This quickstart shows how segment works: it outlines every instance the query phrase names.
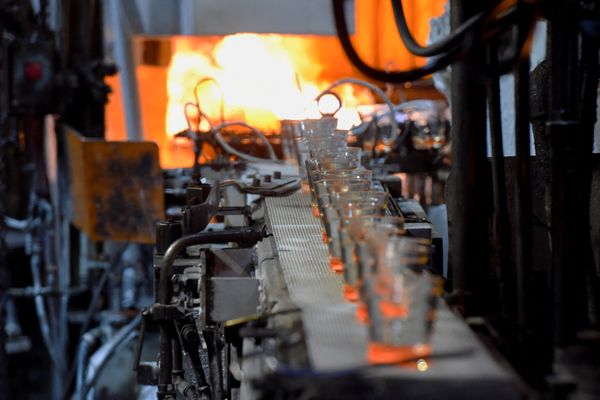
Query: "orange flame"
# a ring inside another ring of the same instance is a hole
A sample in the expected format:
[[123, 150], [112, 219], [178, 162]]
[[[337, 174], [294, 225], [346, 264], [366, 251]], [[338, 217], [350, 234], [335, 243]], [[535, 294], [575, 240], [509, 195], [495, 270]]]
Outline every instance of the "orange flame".
[[[213, 46], [206, 43], [201, 47], [193, 46], [186, 40], [173, 40], [174, 50], [168, 69], [167, 84], [168, 101], [166, 119], [166, 129], [169, 136], [188, 128], [183, 111], [185, 103], [195, 101], [194, 92], [196, 86], [202, 79], [213, 78], [213, 82], [207, 81], [200, 85], [196, 92], [202, 111], [214, 124], [220, 121], [221, 105], [224, 109], [225, 119], [243, 121], [268, 133], [279, 131], [279, 120], [287, 119], [319, 118], [320, 114], [314, 97], [331, 82], [319, 78], [323, 69], [310, 55], [310, 42], [302, 38], [280, 35], [237, 34], [224, 37]], [[338, 128], [347, 129], [360, 122], [356, 106], [374, 101], [368, 92], [346, 85], [336, 89], [344, 103], [336, 115], [339, 119]]]

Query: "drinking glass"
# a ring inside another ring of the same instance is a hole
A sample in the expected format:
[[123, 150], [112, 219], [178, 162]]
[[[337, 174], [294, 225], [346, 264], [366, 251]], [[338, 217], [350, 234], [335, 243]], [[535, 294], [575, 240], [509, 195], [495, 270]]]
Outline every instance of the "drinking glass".
[[369, 330], [368, 361], [373, 364], [386, 363], [409, 363], [428, 356], [431, 352], [430, 340], [435, 313], [437, 299], [441, 292], [441, 281], [426, 271], [432, 246], [429, 240], [405, 237], [391, 237], [381, 243], [377, 250], [376, 270], [373, 276], [372, 287], [366, 298], [369, 316]]
[[342, 249], [342, 259], [344, 266], [344, 295], [347, 300], [358, 303], [357, 314], [357, 319], [362, 322], [366, 320], [367, 315], [366, 306], [361, 300], [365, 278], [363, 269], [370, 268], [370, 261], [373, 259], [372, 252], [367, 253], [365, 247], [361, 252], [361, 246], [366, 246], [368, 241], [377, 242], [383, 240], [390, 236], [399, 235], [403, 234], [403, 227], [404, 221], [402, 217], [392, 216], [365, 215], [351, 219], [347, 225], [341, 230], [340, 234]]
[[375, 207], [379, 207], [385, 210], [387, 206], [387, 199], [388, 197], [387, 192], [380, 191], [368, 190], [369, 191], [352, 192], [348, 192], [336, 193], [333, 199], [335, 203], [340, 205], [365, 204], [370, 204]]
[[[326, 207], [326, 217], [323, 221], [326, 227], [327, 238], [330, 254], [330, 265], [333, 271], [337, 273], [344, 273], [345, 267], [343, 259], [344, 249], [344, 245], [342, 242], [345, 238], [345, 229], [351, 219], [367, 215], [383, 215], [385, 210], [381, 203], [377, 204], [372, 202], [364, 201], [365, 202], [344, 203], [334, 202]], [[337, 213], [331, 213], [330, 208], [336, 209]], [[335, 217], [330, 216], [335, 215]]]
[[301, 128], [299, 120], [281, 120], [281, 139], [283, 155], [285, 161], [289, 163], [293, 163], [297, 162], [297, 152], [295, 142], [297, 138], [301, 137]]
[[332, 178], [317, 180], [315, 183], [315, 195], [321, 218], [323, 218], [323, 209], [331, 203], [331, 196], [337, 193], [346, 192], [365, 191], [369, 190], [371, 186], [371, 182], [369, 179], [353, 178], [348, 178], [342, 177], [340, 178]]
[[307, 119], [301, 120], [300, 125], [303, 138], [304, 137], [316, 136], [320, 136], [328, 134], [334, 132], [337, 126], [337, 118], [331, 117], [324, 117], [319, 119]]
[[[315, 188], [315, 182], [319, 180], [330, 179], [339, 179], [343, 178], [348, 179], [350, 178], [355, 179], [364, 179], [370, 181], [372, 180], [372, 171], [364, 169], [345, 169], [323, 170], [317, 168], [317, 169], [312, 170], [308, 177], [312, 212], [315, 217], [319, 217]], [[306, 164], [313, 162], [317, 162], [317, 160], [309, 160]]]
[[[319, 119], [310, 119], [300, 120], [298, 125], [299, 129], [294, 130], [295, 133], [299, 132], [299, 136], [295, 137], [293, 142], [294, 150], [299, 169], [301, 179], [303, 179], [304, 187], [306, 190], [306, 174], [305, 163], [308, 158], [310, 158], [309, 149], [307, 145], [306, 139], [316, 139], [326, 137], [336, 136], [335, 131], [337, 124], [337, 119], [332, 117], [326, 117]], [[348, 137], [345, 133], [344, 137]]]
[[[305, 143], [305, 148], [300, 156], [300, 173], [304, 183], [308, 184], [309, 173], [315, 170], [355, 169], [360, 166], [361, 156], [361, 149], [356, 147], [347, 147], [345, 142], [338, 141], [339, 139], [324, 140], [302, 139]], [[319, 144], [327, 147], [318, 147], [317, 144]]]
[[360, 147], [346, 147], [342, 149], [337, 148], [333, 149], [326, 149], [316, 150], [313, 152], [314, 156], [318, 161], [321, 170], [355, 169], [359, 167], [361, 162], [362, 150]]

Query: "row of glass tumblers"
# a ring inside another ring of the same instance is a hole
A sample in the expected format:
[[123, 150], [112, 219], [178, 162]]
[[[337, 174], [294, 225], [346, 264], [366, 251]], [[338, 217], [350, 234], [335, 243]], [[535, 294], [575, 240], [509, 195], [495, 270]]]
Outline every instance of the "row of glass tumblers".
[[387, 215], [388, 197], [386, 192], [372, 190], [372, 171], [363, 168], [361, 164], [361, 149], [347, 146], [347, 132], [335, 130], [329, 121], [311, 120], [300, 124], [299, 135], [294, 140], [293, 147], [303, 181], [303, 190], [310, 194], [312, 214], [321, 221], [323, 239], [328, 247], [332, 272], [344, 275], [344, 297], [347, 301], [357, 303], [356, 317], [359, 323], [368, 324], [369, 340], [367, 348], [367, 359], [370, 364], [396, 364], [416, 368], [424, 372], [428, 367], [427, 359], [431, 352], [430, 343], [437, 299], [441, 292], [441, 279], [428, 272], [431, 248], [431, 241], [406, 236], [402, 217]]

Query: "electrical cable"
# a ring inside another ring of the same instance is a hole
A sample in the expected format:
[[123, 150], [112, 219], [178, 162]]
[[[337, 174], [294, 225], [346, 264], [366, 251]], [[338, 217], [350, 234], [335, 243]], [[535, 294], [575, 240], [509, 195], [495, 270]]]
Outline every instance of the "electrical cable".
[[267, 149], [269, 156], [271, 160], [278, 160], [277, 156], [271, 144], [265, 134], [257, 128], [250, 125], [244, 122], [238, 121], [234, 121], [230, 122], [225, 122], [217, 126], [213, 130], [219, 133], [223, 129], [227, 127], [234, 126], [239, 126], [247, 128], [262, 141]]
[[345, 0], [332, 0], [336, 31], [339, 40], [346, 55], [357, 69], [362, 73], [372, 79], [385, 82], [394, 83], [402, 83], [416, 80], [424, 77], [444, 68], [460, 58], [461, 54], [458, 48], [453, 49], [428, 63], [424, 66], [404, 71], [387, 71], [371, 67], [362, 60], [352, 45], [344, 12], [344, 4]]
[[527, 10], [524, 17], [521, 16], [521, 20], [517, 23], [517, 39], [513, 54], [503, 60], [500, 60], [496, 65], [491, 68], [486, 68], [482, 74], [484, 78], [503, 75], [512, 72], [512, 71], [516, 64], [527, 56], [530, 46], [534, 29], [535, 13], [533, 10]]
[[213, 135], [218, 144], [226, 151], [231, 154], [236, 156], [239, 158], [249, 162], [256, 162], [261, 163], [265, 162], [270, 163], [282, 163], [282, 161], [280, 160], [267, 159], [253, 156], [239, 151], [232, 147], [223, 137], [216, 129], [213, 133]]
[[[382, 89], [371, 83], [360, 79], [354, 78], [343, 78], [336, 81], [323, 90], [317, 97], [317, 98], [321, 96], [325, 93], [330, 92], [334, 88], [343, 84], [349, 83], [365, 87], [369, 89], [378, 95], [386, 104], [389, 108], [391, 115], [391, 120], [392, 136], [389, 140], [392, 144], [400, 135], [399, 131], [399, 127], [395, 117], [395, 107], [390, 99]], [[402, 135], [401, 142], [405, 140], [406, 135]]]
[[475, 44], [484, 43], [492, 39], [505, 30], [511, 25], [522, 2], [517, 2], [516, 6], [506, 9], [506, 3], [515, 4], [515, 0], [505, 0], [496, 5], [490, 12], [485, 14], [486, 18], [489, 22], [488, 31], [473, 32], [465, 29], [462, 45], [452, 48], [446, 53], [441, 54], [436, 58], [431, 59], [425, 66], [403, 71], [387, 71], [372, 67], [365, 63], [357, 53], [351, 41], [344, 12], [344, 0], [332, 0], [337, 36], [346, 55], [354, 66], [362, 73], [372, 79], [390, 83], [400, 83], [417, 80], [444, 68], [465, 56]]
[[[194, 87], [194, 96], [196, 103], [186, 103], [184, 107], [184, 113], [190, 131], [199, 134], [201, 118], [204, 118], [209, 123], [212, 135], [225, 151], [247, 161], [254, 162], [262, 162], [277, 161], [278, 158], [271, 144], [265, 134], [255, 127], [241, 121], [237, 121], [225, 122], [224, 99], [224, 95], [220, 85], [216, 79], [212, 77], [208, 77], [200, 80]], [[249, 155], [239, 151], [229, 145], [220, 132], [223, 129], [232, 126], [241, 126], [247, 128], [265, 144], [270, 159], [266, 159]], [[215, 127], [206, 114], [201, 110], [200, 101], [197, 91], [198, 87], [206, 82], [214, 82], [221, 92], [221, 98], [220, 113], [221, 123]], [[198, 114], [198, 119], [197, 124], [193, 121], [188, 112], [189, 107], [193, 107]]]
[[432, 57], [451, 50], [458, 47], [468, 31], [475, 28], [485, 20], [489, 16], [489, 12], [482, 12], [470, 18], [449, 35], [439, 41], [427, 46], [422, 46], [418, 44], [411, 33], [406, 20], [402, 3], [402, 0], [391, 0], [396, 25], [402, 40], [406, 48], [413, 54], [423, 57]]
[[[199, 87], [203, 84], [207, 82], [212, 82], [218, 87], [221, 96], [220, 107], [220, 122], [222, 125], [225, 121], [225, 102], [224, 93], [220, 84], [215, 78], [211, 77], [201, 79], [195, 86], [194, 89], [194, 97], [199, 110], [200, 108], [200, 103], [197, 91]], [[207, 120], [209, 118], [205, 115], [204, 115]]]

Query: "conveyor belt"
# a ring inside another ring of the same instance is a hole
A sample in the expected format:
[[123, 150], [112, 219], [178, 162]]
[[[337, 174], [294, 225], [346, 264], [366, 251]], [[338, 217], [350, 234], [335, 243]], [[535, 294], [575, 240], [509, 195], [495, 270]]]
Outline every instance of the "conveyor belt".
[[[275, 240], [280, 264], [292, 301], [301, 308], [311, 366], [316, 371], [335, 370], [366, 366], [366, 328], [357, 323], [354, 316], [355, 306], [345, 302], [342, 296], [342, 279], [329, 270], [327, 247], [322, 242], [319, 222], [311, 215], [308, 197], [301, 192], [282, 198], [266, 198], [266, 205], [268, 218]], [[433, 351], [427, 372], [391, 367], [375, 369], [371, 375], [381, 379], [415, 383], [424, 382], [423, 390], [427, 390], [428, 381], [446, 382], [450, 391], [458, 390], [468, 398], [493, 391], [491, 398], [512, 398], [521, 397], [514, 378], [487, 351], [464, 322], [453, 314], [444, 303], [440, 302], [439, 312], [434, 326]], [[467, 388], [471, 393], [463, 393]]]
[[290, 296], [293, 302], [303, 309], [303, 320], [309, 343], [309, 356], [315, 369], [335, 369], [363, 365], [365, 361], [364, 357], [366, 337], [366, 330], [355, 322], [354, 317], [355, 306], [345, 302], [342, 296], [342, 278], [330, 271], [327, 247], [323, 242], [319, 221], [312, 216], [308, 197], [302, 193], [298, 193], [282, 198], [267, 198], [267, 210], [275, 238], [278, 254]]

